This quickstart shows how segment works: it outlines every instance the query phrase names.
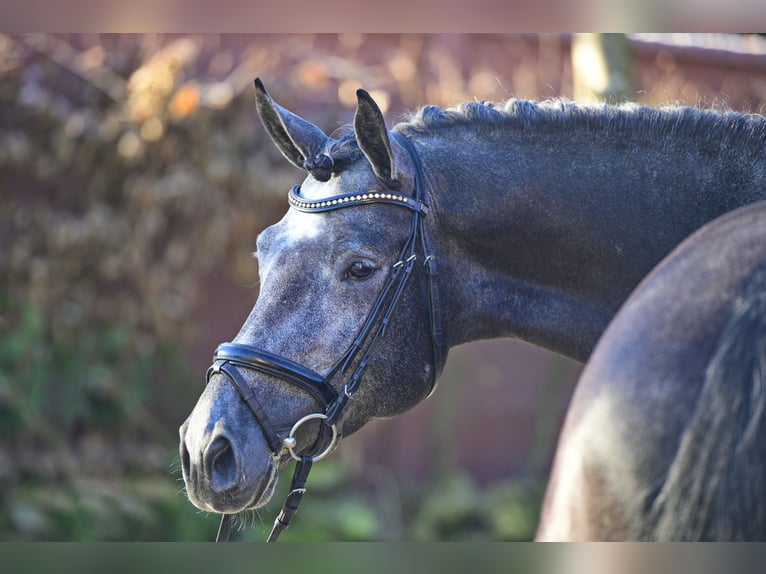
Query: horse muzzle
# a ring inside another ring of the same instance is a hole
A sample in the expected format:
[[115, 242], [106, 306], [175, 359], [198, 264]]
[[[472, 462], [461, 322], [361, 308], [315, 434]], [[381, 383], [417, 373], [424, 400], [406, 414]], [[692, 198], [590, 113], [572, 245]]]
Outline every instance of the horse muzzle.
[[[277, 461], [262, 441], [245, 441], [237, 439], [237, 435], [219, 423], [213, 424], [211, 430], [196, 437], [190, 429], [195, 427], [190, 423], [194, 412], [180, 428], [180, 452], [183, 476], [189, 500], [201, 510], [220, 513], [233, 513], [265, 505], [272, 496], [277, 480]], [[256, 444], [261, 442], [261, 448]]]

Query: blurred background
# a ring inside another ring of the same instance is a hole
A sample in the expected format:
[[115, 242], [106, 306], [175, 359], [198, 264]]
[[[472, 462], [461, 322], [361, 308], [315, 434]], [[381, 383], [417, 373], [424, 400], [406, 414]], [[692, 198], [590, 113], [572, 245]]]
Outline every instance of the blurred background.
[[[257, 297], [257, 264], [251, 256], [257, 234], [286, 212], [286, 191], [305, 176], [282, 159], [261, 128], [255, 110], [252, 81], [258, 75], [281, 104], [330, 132], [352, 121], [357, 87], [370, 90], [392, 126], [424, 103], [448, 106], [466, 100], [542, 99], [631, 100], [654, 105], [680, 103], [757, 113], [766, 111], [766, 40], [758, 35], [514, 35], [397, 34], [121, 35], [0, 35], [0, 540], [212, 540], [219, 517], [197, 511], [185, 498], [177, 450], [177, 429], [197, 401], [215, 345], [234, 337]], [[401, 418], [370, 423], [313, 470], [309, 494], [283, 540], [531, 540], [558, 434], [581, 364], [517, 341], [495, 340], [453, 348], [436, 394]], [[248, 528], [234, 534], [235, 539], [263, 540], [283, 500], [284, 483], [269, 506], [244, 518]]]

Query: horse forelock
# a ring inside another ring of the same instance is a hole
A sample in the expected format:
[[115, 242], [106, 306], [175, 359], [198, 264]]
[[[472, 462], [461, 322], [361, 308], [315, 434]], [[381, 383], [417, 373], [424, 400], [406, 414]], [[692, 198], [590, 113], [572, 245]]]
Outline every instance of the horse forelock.
[[746, 142], [753, 145], [766, 145], [766, 118], [756, 114], [749, 114], [728, 110], [703, 109], [684, 105], [669, 105], [657, 108], [635, 103], [624, 103], [620, 105], [579, 103], [563, 99], [536, 101], [512, 98], [503, 103], [483, 102], [466, 102], [447, 109], [432, 105], [420, 108], [394, 129], [406, 135], [423, 137], [436, 136], [460, 128], [479, 131], [508, 130], [534, 130], [540, 133], [574, 129], [595, 132], [629, 132], [655, 138], [659, 135], [696, 138], [703, 137], [728, 143]]
[[359, 147], [354, 134], [353, 129], [350, 125], [346, 125], [337, 129], [333, 134], [324, 151], [325, 154], [332, 158], [333, 162], [333, 173], [341, 173], [347, 166], [364, 156]]

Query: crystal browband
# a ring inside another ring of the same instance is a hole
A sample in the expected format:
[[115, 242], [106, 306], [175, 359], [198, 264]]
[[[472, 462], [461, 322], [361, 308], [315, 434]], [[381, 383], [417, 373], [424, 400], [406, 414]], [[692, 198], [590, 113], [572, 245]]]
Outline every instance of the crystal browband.
[[346, 207], [376, 203], [386, 203], [401, 206], [425, 215], [429, 209], [424, 203], [416, 199], [395, 192], [371, 190], [363, 193], [355, 193], [340, 195], [314, 200], [309, 200], [300, 196], [300, 185], [295, 185], [288, 194], [288, 201], [290, 206], [300, 211], [307, 212], [324, 212]]

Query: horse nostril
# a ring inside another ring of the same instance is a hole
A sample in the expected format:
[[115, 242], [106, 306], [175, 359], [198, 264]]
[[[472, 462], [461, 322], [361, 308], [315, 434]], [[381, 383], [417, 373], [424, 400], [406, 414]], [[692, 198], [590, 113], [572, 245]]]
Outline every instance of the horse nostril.
[[235, 451], [230, 441], [222, 435], [210, 442], [205, 452], [204, 461], [206, 474], [210, 483], [212, 489], [217, 492], [222, 492], [230, 489], [235, 486], [239, 481], [239, 476]]
[[187, 446], [184, 440], [181, 444], [181, 458], [183, 475], [187, 478], [191, 476], [190, 471], [190, 455]]

